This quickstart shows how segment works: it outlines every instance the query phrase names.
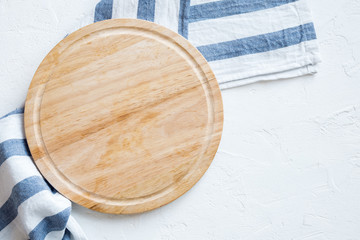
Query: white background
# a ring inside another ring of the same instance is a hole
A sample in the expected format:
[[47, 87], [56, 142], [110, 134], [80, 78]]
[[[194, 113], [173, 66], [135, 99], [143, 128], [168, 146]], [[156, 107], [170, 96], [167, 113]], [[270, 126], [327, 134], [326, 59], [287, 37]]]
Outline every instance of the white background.
[[[73, 214], [91, 239], [240, 239], [349, 240], [360, 239], [360, 24], [360, 0], [313, 0], [308, 1], [317, 31], [322, 59], [318, 74], [286, 80], [258, 83], [223, 91], [225, 116], [224, 131], [219, 151], [210, 168], [197, 185], [177, 200], [159, 209], [141, 214], [120, 216], [97, 213], [74, 204]], [[24, 104], [28, 86], [37, 67], [50, 49], [67, 34], [91, 22], [93, 18], [93, 9], [98, 0], [64, 0], [60, 1], [38, 0], [34, 1], [0, 0], [0, 116]]]

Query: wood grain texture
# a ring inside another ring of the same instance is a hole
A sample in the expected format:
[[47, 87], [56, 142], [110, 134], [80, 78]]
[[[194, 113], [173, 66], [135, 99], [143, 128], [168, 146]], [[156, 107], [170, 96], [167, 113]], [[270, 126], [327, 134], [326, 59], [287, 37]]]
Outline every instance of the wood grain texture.
[[101, 212], [125, 214], [143, 212], [159, 207], [176, 199], [192, 187], [201, 177], [210, 165], [219, 145], [223, 123], [223, 112], [221, 94], [215, 77], [208, 64], [196, 48], [181, 36], [159, 25], [142, 20], [114, 19], [89, 25], [71, 34], [51, 50], [39, 67], [30, 85], [25, 107], [25, 130], [30, 150], [37, 166], [45, 178], [61, 193], [78, 204]]

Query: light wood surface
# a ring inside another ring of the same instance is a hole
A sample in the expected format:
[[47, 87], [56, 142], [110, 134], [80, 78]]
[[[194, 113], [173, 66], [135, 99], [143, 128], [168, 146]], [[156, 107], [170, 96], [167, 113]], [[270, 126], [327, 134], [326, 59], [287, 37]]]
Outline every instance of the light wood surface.
[[181, 36], [161, 26], [143, 20], [115, 19], [89, 25], [71, 34], [51, 50], [39, 67], [30, 85], [25, 108], [25, 130], [30, 150], [37, 166], [43, 175], [60, 193], [77, 203], [94, 210], [110, 213], [134, 213], [146, 211], [159, 207], [172, 201], [186, 192], [200, 179], [211, 163], [217, 150], [221, 137], [223, 121], [223, 114], [221, 94], [215, 77], [208, 64], [196, 48]]

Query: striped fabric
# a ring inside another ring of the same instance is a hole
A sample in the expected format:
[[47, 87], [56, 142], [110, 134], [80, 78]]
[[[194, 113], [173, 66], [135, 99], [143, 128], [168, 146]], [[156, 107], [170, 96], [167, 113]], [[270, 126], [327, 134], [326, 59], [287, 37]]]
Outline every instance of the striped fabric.
[[224, 0], [220, 1], [208, 0], [103, 0], [96, 5], [94, 22], [114, 18], [137, 18], [155, 22], [181, 34], [197, 47], [210, 64], [217, 78], [222, 89], [264, 80], [271, 80], [294, 77], [307, 74], [316, 73], [316, 64], [320, 61], [318, 51], [315, 32], [310, 13], [304, 0]]
[[0, 118], [0, 207], [0, 239], [9, 240], [20, 240], [24, 239], [39, 240], [44, 239], [85, 240], [86, 237], [74, 219], [70, 216], [71, 208], [71, 202], [55, 191], [42, 177], [33, 163], [25, 138], [23, 128], [23, 109], [18, 109]]

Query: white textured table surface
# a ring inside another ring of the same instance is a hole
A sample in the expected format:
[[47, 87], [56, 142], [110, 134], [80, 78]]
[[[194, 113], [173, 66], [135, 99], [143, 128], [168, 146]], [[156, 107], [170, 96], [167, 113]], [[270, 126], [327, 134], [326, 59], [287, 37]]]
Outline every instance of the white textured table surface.
[[[325, 0], [309, 1], [317, 31], [323, 63], [317, 75], [264, 83], [258, 83], [223, 91], [225, 118], [223, 138], [217, 155], [209, 170], [196, 186], [176, 201], [159, 209], [143, 214], [124, 216], [102, 214], [74, 205], [73, 214], [91, 239], [229, 239], [287, 239], [325, 240], [360, 239], [360, 41], [360, 0], [329, 1]], [[98, 0], [60, 1], [39, 0], [35, 1], [0, 0], [0, 116], [24, 104], [27, 88], [37, 67], [50, 49], [68, 33], [90, 22], [93, 16], [83, 12], [91, 12]]]

